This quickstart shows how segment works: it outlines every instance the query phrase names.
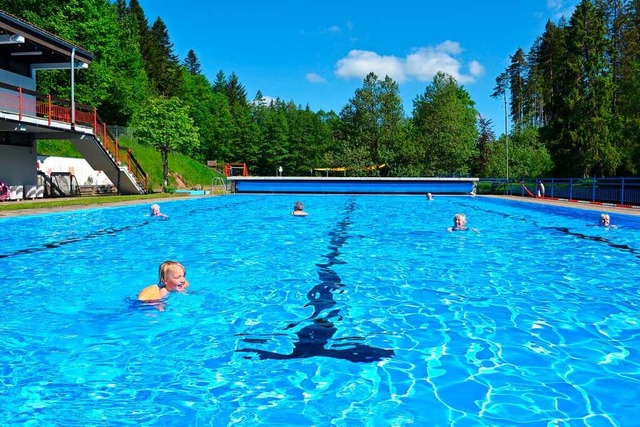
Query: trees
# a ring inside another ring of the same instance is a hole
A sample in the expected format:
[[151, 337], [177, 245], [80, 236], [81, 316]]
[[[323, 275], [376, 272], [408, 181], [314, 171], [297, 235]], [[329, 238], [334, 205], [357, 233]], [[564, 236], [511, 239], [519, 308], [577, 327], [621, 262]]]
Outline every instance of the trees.
[[148, 44], [145, 59], [147, 75], [154, 86], [158, 94], [166, 97], [170, 97], [179, 95], [180, 81], [180, 70], [177, 56], [173, 53], [173, 45], [170, 40], [167, 28], [162, 19], [158, 17], [145, 36]]
[[342, 124], [341, 138], [343, 143], [342, 158], [343, 165], [349, 164], [354, 173], [358, 175], [366, 173], [380, 174], [379, 166], [384, 164], [394, 166], [397, 150], [404, 138], [404, 112], [398, 92], [398, 85], [388, 76], [381, 82], [374, 73], [369, 73], [364, 79], [362, 88], [357, 89], [354, 96], [340, 113]]
[[179, 151], [190, 156], [198, 149], [198, 131], [188, 113], [187, 109], [178, 98], [151, 97], [134, 117], [132, 123], [135, 135], [141, 143], [156, 148], [161, 154], [163, 165], [163, 177], [164, 187], [168, 187], [168, 153], [172, 151]]
[[583, 0], [577, 7], [571, 18], [567, 32], [566, 78], [569, 83], [565, 86], [566, 90], [562, 93], [562, 101], [565, 106], [565, 125], [559, 129], [556, 139], [562, 149], [556, 153], [567, 172], [584, 176], [595, 174], [602, 176], [606, 173], [614, 173], [619, 163], [619, 156], [611, 143], [609, 126], [611, 117], [612, 85], [609, 62], [607, 56], [607, 43], [605, 22], [591, 1]]
[[474, 107], [474, 103], [465, 89], [458, 85], [455, 78], [439, 71], [434, 77], [432, 83], [426, 87], [425, 92], [414, 99], [413, 119], [414, 123], [416, 140], [420, 143], [424, 157], [424, 166], [423, 173], [427, 176], [443, 176], [466, 175], [471, 172], [471, 160], [476, 157], [477, 149], [478, 130], [476, 126], [477, 112]]
[[192, 75], [201, 75], [201, 65], [193, 49], [190, 49], [184, 61], [184, 65], [187, 69]]

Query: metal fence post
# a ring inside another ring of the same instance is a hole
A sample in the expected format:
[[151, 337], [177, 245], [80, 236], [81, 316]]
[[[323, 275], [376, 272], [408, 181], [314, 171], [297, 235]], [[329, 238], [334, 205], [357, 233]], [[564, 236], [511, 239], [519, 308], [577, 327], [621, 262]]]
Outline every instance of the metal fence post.
[[625, 189], [625, 184], [624, 177], [622, 177], [621, 180], [621, 199], [620, 203], [623, 205], [624, 205], [625, 197], [624, 199]]
[[570, 183], [569, 194], [569, 200], [573, 200], [573, 178], [570, 178], [569, 185]]
[[592, 202], [595, 202], [596, 200], [596, 178], [593, 178], [592, 183]]

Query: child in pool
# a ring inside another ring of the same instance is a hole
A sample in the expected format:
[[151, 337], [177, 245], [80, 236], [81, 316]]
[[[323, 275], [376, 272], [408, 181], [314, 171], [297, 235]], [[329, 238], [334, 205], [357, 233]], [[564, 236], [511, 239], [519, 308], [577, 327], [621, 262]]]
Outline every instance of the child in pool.
[[186, 269], [181, 263], [174, 261], [166, 261], [159, 266], [159, 281], [157, 285], [151, 285], [145, 288], [139, 293], [138, 298], [141, 301], [157, 301], [161, 300], [171, 292], [184, 292], [189, 285], [189, 283], [186, 279]]

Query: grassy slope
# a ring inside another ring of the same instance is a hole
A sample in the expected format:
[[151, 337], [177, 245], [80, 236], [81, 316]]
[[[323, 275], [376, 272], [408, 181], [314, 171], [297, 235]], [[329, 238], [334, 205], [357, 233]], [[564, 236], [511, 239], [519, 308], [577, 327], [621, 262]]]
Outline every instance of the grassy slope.
[[[212, 170], [205, 165], [186, 156], [176, 153], [169, 153], [169, 186], [176, 188], [185, 188], [190, 189], [198, 185], [205, 189], [210, 188], [214, 177], [223, 175]], [[131, 148], [133, 155], [149, 177], [151, 187], [156, 191], [160, 191], [162, 187], [162, 163], [160, 153], [153, 148], [142, 146], [130, 139], [123, 138], [119, 141], [121, 147]], [[38, 141], [38, 155], [82, 158], [80, 154], [69, 141]]]

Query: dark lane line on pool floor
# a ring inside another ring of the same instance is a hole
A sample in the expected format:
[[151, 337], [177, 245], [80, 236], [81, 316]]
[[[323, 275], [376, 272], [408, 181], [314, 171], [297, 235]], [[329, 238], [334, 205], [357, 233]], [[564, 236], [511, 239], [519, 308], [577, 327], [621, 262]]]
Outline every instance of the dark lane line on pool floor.
[[151, 221], [146, 221], [139, 224], [126, 226], [121, 228], [114, 228], [112, 227], [99, 230], [88, 234], [82, 237], [70, 238], [54, 242], [46, 243], [42, 246], [22, 249], [5, 254], [0, 254], [0, 259], [2, 259], [20, 255], [29, 254], [45, 251], [51, 249], [55, 249], [70, 244], [95, 238], [104, 235], [113, 235], [128, 230], [148, 225]]
[[[335, 264], [344, 263], [339, 259], [340, 251], [348, 239], [347, 229], [351, 223], [350, 216], [355, 208], [355, 202], [352, 198], [347, 205], [345, 214], [334, 230], [329, 231], [330, 241], [329, 252], [325, 257], [328, 262], [317, 264], [320, 283], [314, 286], [307, 294], [308, 302], [305, 307], [313, 306], [313, 314], [304, 321], [312, 322], [295, 333], [298, 339], [294, 344], [294, 348], [291, 354], [284, 354], [257, 349], [247, 348], [238, 349], [237, 352], [249, 352], [256, 353], [261, 360], [268, 359], [283, 359], [306, 358], [318, 356], [348, 360], [352, 362], [374, 362], [391, 357], [396, 353], [392, 350], [373, 347], [353, 341], [357, 340], [361, 341], [365, 340], [357, 337], [344, 338], [344, 343], [332, 345], [335, 347], [347, 347], [338, 349], [326, 348], [333, 336], [338, 330], [332, 320], [343, 320], [338, 308], [333, 309], [337, 303], [333, 296], [337, 292], [341, 292], [343, 285], [339, 276], [332, 268]], [[242, 338], [244, 343], [266, 343], [268, 339]], [[285, 330], [292, 329], [302, 322], [288, 324]]]
[[537, 221], [533, 221], [523, 217], [510, 215], [503, 212], [487, 209], [480, 209], [476, 207], [473, 207], [474, 210], [497, 215], [507, 219], [515, 219], [524, 222], [529, 222], [541, 228], [542, 229], [558, 231], [565, 234], [574, 236], [584, 240], [599, 242], [603, 243], [610, 247], [625, 252], [633, 253], [637, 258], [640, 258], [640, 250], [624, 244], [617, 244], [606, 238], [599, 236], [594, 236], [572, 231], [566, 227], [552, 227], [540, 225]]

